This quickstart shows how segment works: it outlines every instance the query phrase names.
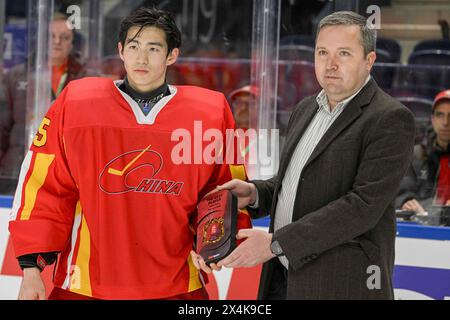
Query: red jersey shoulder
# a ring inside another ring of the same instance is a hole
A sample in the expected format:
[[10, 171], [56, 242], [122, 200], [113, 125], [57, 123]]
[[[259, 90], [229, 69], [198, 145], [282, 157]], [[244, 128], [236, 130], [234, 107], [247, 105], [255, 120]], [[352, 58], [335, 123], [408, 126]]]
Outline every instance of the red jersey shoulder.
[[77, 80], [73, 80], [68, 84], [67, 88], [66, 100], [91, 99], [96, 99], [104, 97], [109, 97], [114, 94], [116, 90], [114, 82], [110, 79], [106, 78], [94, 77], [87, 77]]
[[203, 104], [223, 104], [225, 97], [221, 92], [199, 87], [193, 86], [176, 86], [177, 90], [177, 94], [184, 99], [192, 100], [198, 103]]
[[77, 126], [92, 118], [95, 115], [101, 118], [105, 111], [105, 106], [109, 106], [113, 107], [120, 103], [123, 99], [118, 91], [119, 90], [111, 79], [88, 77], [77, 80], [74, 80], [69, 83], [52, 105], [47, 114], [50, 117], [64, 117], [65, 127], [71, 127], [72, 124]]
[[176, 85], [175, 87], [177, 88], [178, 92], [182, 94], [185, 98], [198, 99], [200, 100], [205, 99], [223, 99], [224, 95], [220, 92], [196, 86], [182, 85]]
[[216, 91], [208, 89], [195, 86], [180, 86], [176, 85], [177, 93], [176, 95], [177, 99], [181, 99], [185, 103], [189, 104], [194, 110], [190, 109], [201, 113], [206, 112], [209, 114], [215, 113], [219, 114], [223, 114], [225, 108], [229, 108], [227, 101], [223, 93]]

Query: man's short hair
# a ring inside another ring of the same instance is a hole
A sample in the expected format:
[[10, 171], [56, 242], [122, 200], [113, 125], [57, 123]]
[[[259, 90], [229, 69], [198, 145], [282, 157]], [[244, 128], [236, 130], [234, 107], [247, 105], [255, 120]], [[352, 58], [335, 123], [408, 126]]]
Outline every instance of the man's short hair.
[[141, 7], [130, 13], [121, 23], [119, 33], [119, 41], [122, 45], [122, 49], [124, 47], [128, 32], [129, 29], [133, 27], [140, 27], [134, 38], [139, 35], [143, 28], [148, 27], [155, 27], [164, 31], [168, 48], [168, 54], [175, 48], [179, 48], [181, 45], [181, 33], [172, 16], [169, 12], [155, 8]]
[[360, 27], [360, 33], [361, 43], [363, 47], [365, 56], [376, 49], [376, 29], [368, 25], [366, 18], [354, 12], [350, 11], [339, 11], [331, 14], [325, 17], [320, 21], [318, 31], [317, 29], [316, 39], [321, 29], [327, 26], [345, 25], [349, 26], [356, 25]]

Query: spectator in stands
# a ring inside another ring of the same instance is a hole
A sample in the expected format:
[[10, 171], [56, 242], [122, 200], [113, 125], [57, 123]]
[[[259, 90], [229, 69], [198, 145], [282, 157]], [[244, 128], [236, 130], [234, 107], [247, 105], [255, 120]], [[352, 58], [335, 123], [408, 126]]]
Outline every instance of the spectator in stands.
[[432, 125], [427, 136], [426, 142], [415, 146], [414, 159], [401, 183], [399, 194], [396, 200], [397, 207], [403, 210], [410, 210], [420, 214], [424, 214], [430, 205], [450, 205], [450, 97], [450, 90], [446, 90], [439, 93], [434, 100], [431, 120]]
[[83, 65], [80, 60], [80, 56], [78, 52], [73, 52], [73, 43], [75, 37], [74, 30], [69, 28], [66, 22], [68, 17], [63, 14], [56, 13], [51, 24], [52, 42], [52, 53], [51, 57], [52, 61], [52, 98], [55, 99], [69, 82], [74, 79], [80, 78], [85, 75], [85, 70]]
[[255, 110], [256, 98], [258, 95], [258, 88], [250, 85], [246, 85], [232, 92], [229, 97], [232, 109], [236, 124], [236, 128], [248, 129], [250, 127], [256, 125], [256, 112]]
[[[27, 78], [27, 62], [13, 67], [5, 76], [4, 81], [8, 107], [0, 115], [0, 137], [2, 153], [0, 153], [0, 194], [12, 193], [16, 186], [16, 181], [25, 152], [25, 145], [26, 103], [28, 79]], [[78, 53], [73, 51], [74, 30], [71, 30], [66, 23], [67, 17], [63, 14], [59, 13], [55, 13], [50, 26], [52, 45], [51, 55], [52, 69], [51, 92], [53, 101], [68, 83], [72, 80], [80, 78], [86, 75], [86, 71]], [[33, 60], [34, 53], [30, 57]]]
[[[238, 138], [237, 142], [240, 155], [237, 161], [239, 162], [244, 161], [247, 174], [250, 177], [254, 177], [256, 173], [257, 167], [255, 166], [256, 158], [256, 145], [257, 137], [255, 131], [247, 130], [250, 128], [256, 128], [257, 124], [256, 99], [259, 94], [259, 90], [256, 86], [246, 85], [231, 92], [229, 96], [230, 105], [235, 119], [236, 129], [242, 129], [242, 131], [236, 131]], [[250, 152], [252, 148], [253, 153]]]

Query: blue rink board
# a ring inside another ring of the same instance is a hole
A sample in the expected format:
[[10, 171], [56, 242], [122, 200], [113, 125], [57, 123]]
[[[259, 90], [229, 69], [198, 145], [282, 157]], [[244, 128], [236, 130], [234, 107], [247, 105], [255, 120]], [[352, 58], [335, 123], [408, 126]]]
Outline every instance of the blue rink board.
[[13, 201], [13, 197], [11, 196], [0, 196], [0, 208], [12, 208]]
[[[432, 226], [427, 226], [410, 223], [398, 222], [397, 225], [397, 236], [407, 238], [431, 239], [436, 240], [450, 240], [450, 227]], [[270, 221], [269, 217], [265, 217], [259, 219], [253, 220], [254, 226], [261, 227], [268, 227]]]

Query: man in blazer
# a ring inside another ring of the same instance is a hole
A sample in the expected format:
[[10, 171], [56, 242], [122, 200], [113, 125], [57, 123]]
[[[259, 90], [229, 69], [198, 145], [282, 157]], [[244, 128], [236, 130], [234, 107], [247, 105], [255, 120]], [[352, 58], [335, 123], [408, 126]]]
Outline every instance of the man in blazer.
[[[270, 214], [271, 222], [268, 233], [261, 230], [241, 230], [237, 238], [248, 238], [227, 257], [210, 268], [218, 270], [222, 267], [250, 267], [264, 262], [259, 293], [259, 299], [393, 299], [392, 278], [396, 230], [396, 222], [393, 201], [402, 178], [412, 158], [414, 139], [414, 117], [404, 106], [382, 91], [370, 76], [370, 71], [375, 60], [376, 31], [367, 26], [365, 18], [353, 12], [337, 12], [325, 17], [320, 23], [315, 48], [315, 69], [317, 78], [323, 90], [316, 96], [306, 98], [298, 104], [289, 121], [286, 143], [283, 150], [277, 175], [270, 180], [245, 182], [233, 180], [217, 188], [229, 189], [239, 196], [239, 207], [247, 206], [254, 219]], [[200, 258], [194, 264], [207, 271], [211, 271]]]

